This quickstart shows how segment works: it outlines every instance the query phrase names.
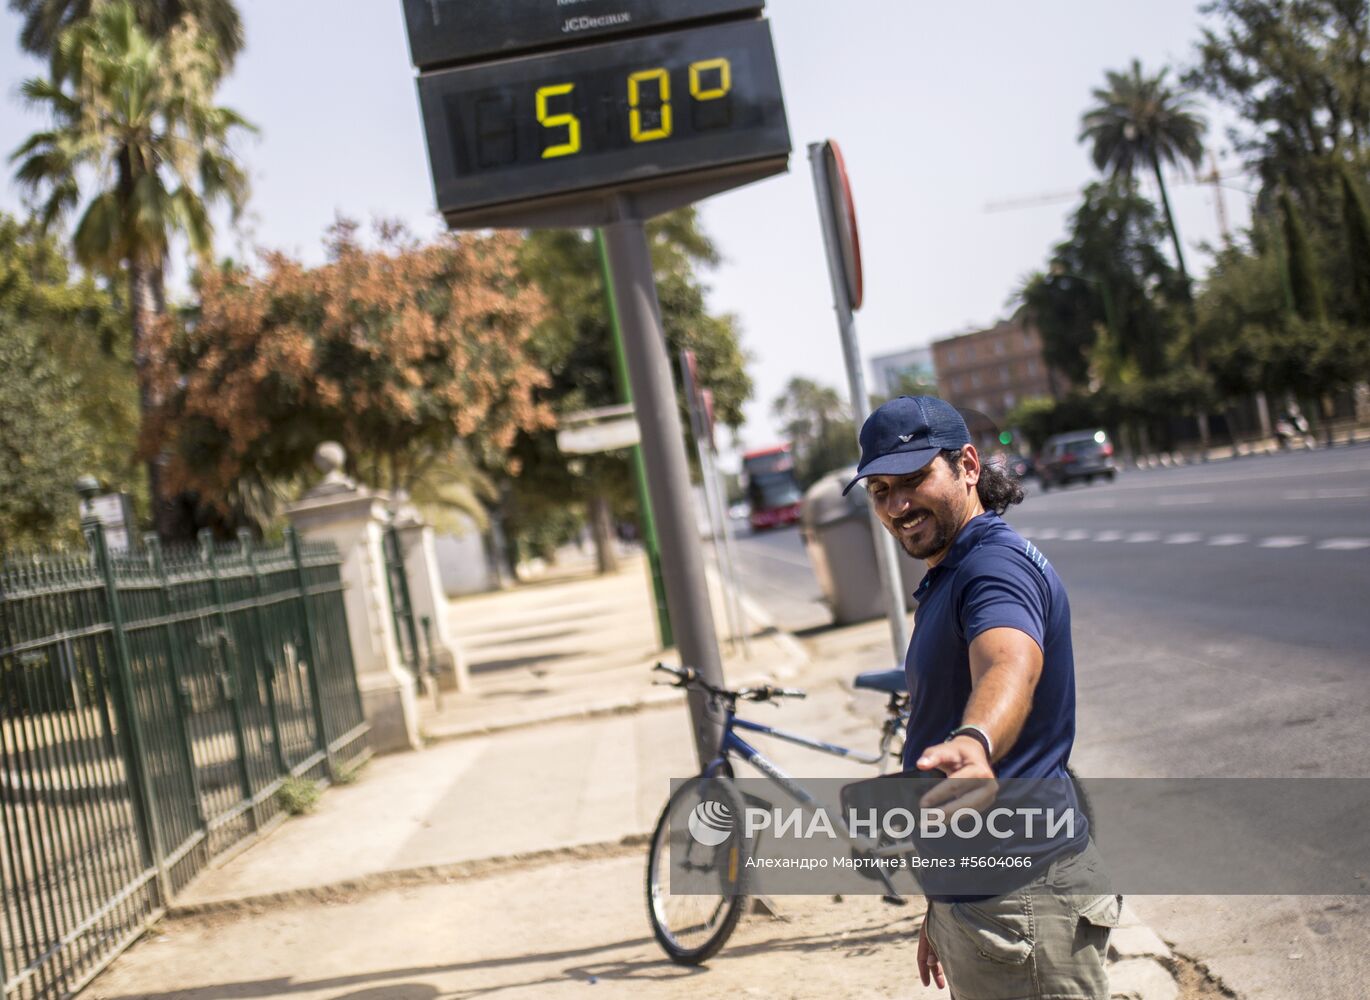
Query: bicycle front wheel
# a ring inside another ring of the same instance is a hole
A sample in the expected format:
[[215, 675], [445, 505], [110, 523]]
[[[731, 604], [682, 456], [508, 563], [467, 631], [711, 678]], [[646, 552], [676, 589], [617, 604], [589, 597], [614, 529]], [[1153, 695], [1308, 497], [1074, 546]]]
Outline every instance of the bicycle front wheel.
[[745, 906], [747, 851], [742, 829], [744, 801], [729, 777], [706, 777], [701, 775], [687, 781], [672, 794], [656, 825], [649, 850], [646, 881], [648, 912], [655, 938], [674, 963], [696, 966], [716, 954], [733, 932]]

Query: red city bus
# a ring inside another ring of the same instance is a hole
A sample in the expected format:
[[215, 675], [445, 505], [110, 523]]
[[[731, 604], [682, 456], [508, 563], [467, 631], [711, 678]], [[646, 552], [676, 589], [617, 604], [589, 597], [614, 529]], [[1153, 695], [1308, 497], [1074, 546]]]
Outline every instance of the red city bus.
[[752, 529], [757, 531], [799, 522], [802, 492], [794, 473], [794, 462], [789, 443], [744, 453], [742, 460], [742, 471], [745, 478], [747, 499], [750, 505], [749, 521]]

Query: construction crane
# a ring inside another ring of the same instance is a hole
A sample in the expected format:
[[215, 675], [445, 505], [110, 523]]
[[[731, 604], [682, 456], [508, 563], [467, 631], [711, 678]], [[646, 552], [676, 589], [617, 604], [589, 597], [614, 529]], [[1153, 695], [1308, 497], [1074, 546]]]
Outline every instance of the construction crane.
[[[1211, 184], [1214, 194], [1215, 208], [1219, 230], [1225, 243], [1230, 241], [1230, 229], [1223, 192], [1223, 182], [1244, 178], [1247, 173], [1242, 170], [1226, 173], [1220, 172], [1216, 155], [1210, 150], [1210, 167], [1208, 171], [1192, 176], [1180, 176], [1175, 182], [1182, 184]], [[1079, 198], [1081, 190], [1077, 189], [1047, 192], [1016, 198], [986, 202], [984, 212], [992, 213], [1039, 207], [1067, 202]]]

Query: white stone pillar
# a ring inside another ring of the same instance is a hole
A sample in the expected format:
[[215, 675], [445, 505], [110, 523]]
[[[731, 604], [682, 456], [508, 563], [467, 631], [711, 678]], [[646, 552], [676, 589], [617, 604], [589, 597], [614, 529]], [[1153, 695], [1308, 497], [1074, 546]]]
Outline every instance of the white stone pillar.
[[345, 610], [364, 716], [370, 725], [370, 746], [379, 753], [420, 748], [414, 676], [401, 664], [385, 569], [383, 534], [388, 517], [388, 496], [355, 483], [340, 472], [345, 458], [342, 447], [332, 442], [319, 446], [314, 462], [327, 474], [324, 481], [286, 509], [289, 519], [304, 540], [330, 542], [340, 551]]
[[449, 622], [450, 609], [442, 585], [433, 531], [412, 508], [403, 509], [396, 517], [395, 525], [398, 532], [408, 583], [410, 600], [422, 646], [424, 639], [423, 618], [430, 621], [427, 637], [439, 688], [443, 690], [465, 691], [471, 686], [466, 660]]

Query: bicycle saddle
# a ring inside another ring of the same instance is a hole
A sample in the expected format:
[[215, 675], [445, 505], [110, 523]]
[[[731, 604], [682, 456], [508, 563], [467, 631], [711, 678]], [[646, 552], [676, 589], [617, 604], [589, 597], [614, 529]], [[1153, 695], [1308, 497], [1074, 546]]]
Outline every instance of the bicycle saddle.
[[854, 680], [854, 687], [860, 689], [867, 689], [889, 694], [905, 693], [907, 689], [905, 672], [902, 668], [887, 670], [865, 672], [857, 675]]

